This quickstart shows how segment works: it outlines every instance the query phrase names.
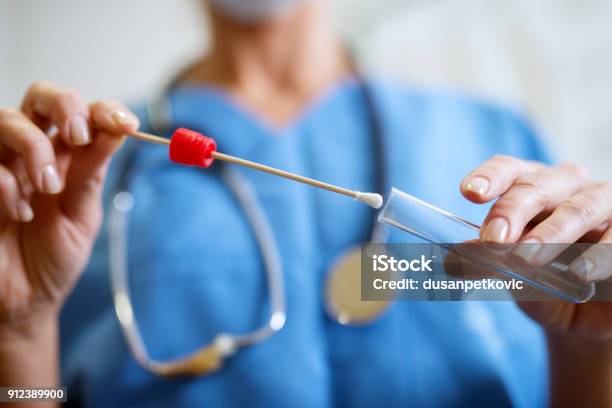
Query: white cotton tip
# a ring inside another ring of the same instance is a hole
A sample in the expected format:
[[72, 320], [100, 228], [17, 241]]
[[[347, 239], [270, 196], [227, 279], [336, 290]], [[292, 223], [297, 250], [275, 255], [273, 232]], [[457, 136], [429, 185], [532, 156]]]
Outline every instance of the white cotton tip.
[[383, 204], [383, 198], [380, 194], [372, 193], [367, 193], [357, 192], [355, 198], [356, 200], [366, 204], [371, 207], [375, 209], [379, 209]]

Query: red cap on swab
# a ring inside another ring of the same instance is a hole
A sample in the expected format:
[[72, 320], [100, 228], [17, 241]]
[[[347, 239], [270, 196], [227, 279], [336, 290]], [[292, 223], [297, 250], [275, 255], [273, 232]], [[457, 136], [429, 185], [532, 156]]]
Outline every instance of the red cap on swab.
[[217, 148], [214, 139], [207, 137], [200, 133], [184, 128], [179, 128], [173, 134], [170, 142], [169, 151], [170, 160], [177, 163], [190, 166], [196, 166], [206, 168], [210, 166], [214, 161], [212, 154]]

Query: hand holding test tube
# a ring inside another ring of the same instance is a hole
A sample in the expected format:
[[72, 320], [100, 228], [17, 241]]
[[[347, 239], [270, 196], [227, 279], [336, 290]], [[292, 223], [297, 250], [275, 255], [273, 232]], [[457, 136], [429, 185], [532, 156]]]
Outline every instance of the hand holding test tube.
[[[577, 303], [588, 301], [595, 295], [595, 287], [593, 282], [588, 282], [582, 277], [572, 271], [569, 265], [558, 262], [551, 262], [540, 265], [529, 265], [520, 254], [520, 250], [527, 250], [534, 244], [478, 244], [480, 227], [393, 187], [387, 196], [378, 216], [379, 221], [445, 247], [476, 266], [481, 271], [496, 271], [510, 277], [519, 279], [535, 287], [555, 295], [562, 299]], [[560, 244], [549, 244], [558, 249]]]

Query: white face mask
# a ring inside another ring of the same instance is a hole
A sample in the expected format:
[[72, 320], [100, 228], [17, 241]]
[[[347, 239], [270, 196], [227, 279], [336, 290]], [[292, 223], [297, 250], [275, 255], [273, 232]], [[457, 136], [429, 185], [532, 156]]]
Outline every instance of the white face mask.
[[298, 6], [309, 0], [209, 0], [211, 6], [228, 17], [239, 22], [248, 23], [256, 23], [263, 22], [291, 14]]

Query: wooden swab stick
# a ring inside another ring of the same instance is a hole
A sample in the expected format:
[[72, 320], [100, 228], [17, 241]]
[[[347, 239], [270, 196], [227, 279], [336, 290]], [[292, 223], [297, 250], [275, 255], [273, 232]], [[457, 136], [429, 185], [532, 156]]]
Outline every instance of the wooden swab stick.
[[170, 144], [170, 140], [166, 138], [150, 134], [137, 131], [134, 132], [130, 133], [129, 132], [128, 136], [144, 141], [163, 145], [168, 145]]
[[[247, 167], [285, 178], [351, 197], [368, 205], [376, 209], [382, 207], [383, 199], [379, 194], [373, 193], [366, 193], [352, 190], [299, 175], [255, 162], [243, 159], [216, 151], [210, 153], [215, 159]], [[128, 134], [129, 136], [144, 141], [164, 145], [170, 145], [169, 139], [154, 135], [136, 131]]]

